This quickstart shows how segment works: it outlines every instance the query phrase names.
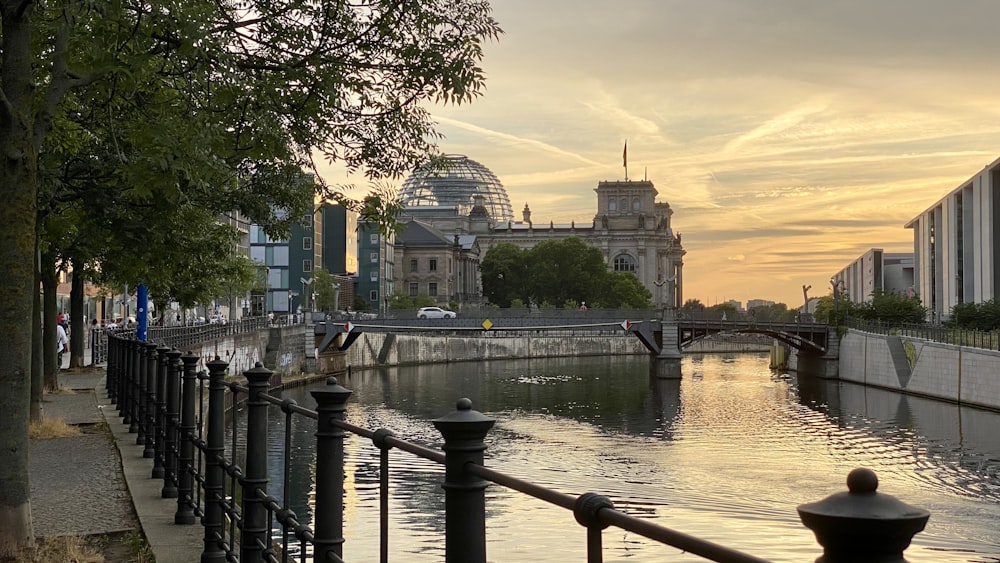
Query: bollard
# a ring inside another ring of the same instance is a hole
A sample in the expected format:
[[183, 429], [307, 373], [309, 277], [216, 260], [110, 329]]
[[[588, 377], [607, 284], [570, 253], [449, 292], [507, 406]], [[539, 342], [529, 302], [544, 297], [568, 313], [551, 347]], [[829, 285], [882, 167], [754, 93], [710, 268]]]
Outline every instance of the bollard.
[[177, 443], [177, 428], [179, 424], [179, 365], [180, 351], [173, 349], [167, 353], [168, 360], [165, 381], [166, 405], [164, 433], [164, 483], [161, 493], [161, 498], [176, 498], [178, 494], [177, 485], [177, 474], [178, 464], [176, 447]]
[[155, 399], [156, 393], [156, 372], [157, 368], [156, 355], [157, 344], [146, 341], [144, 359], [146, 366], [145, 371], [145, 407], [144, 411], [145, 439], [143, 454], [143, 458], [154, 458], [156, 437], [155, 433], [156, 405]]
[[242, 482], [242, 507], [243, 521], [241, 527], [240, 556], [238, 560], [242, 563], [259, 563], [264, 560], [262, 545], [267, 546], [270, 542], [267, 510], [265, 502], [257, 493], [258, 488], [266, 492], [268, 480], [267, 467], [267, 420], [268, 402], [259, 397], [267, 393], [272, 372], [257, 362], [254, 368], [244, 372], [248, 382], [246, 454], [245, 472]]
[[909, 545], [914, 535], [924, 529], [929, 517], [928, 511], [910, 506], [889, 495], [876, 492], [878, 481], [876, 474], [868, 468], [858, 468], [851, 471], [847, 478], [848, 492], [836, 493], [818, 502], [800, 505], [797, 510], [804, 525], [814, 531], [818, 542], [824, 549], [824, 554], [815, 563], [906, 563], [902, 553]]
[[225, 563], [226, 554], [219, 542], [223, 539], [224, 524], [224, 509], [223, 505], [225, 492], [224, 473], [221, 463], [225, 448], [225, 394], [227, 387], [225, 383], [225, 374], [228, 364], [217, 357], [206, 364], [209, 371], [209, 389], [207, 431], [205, 453], [205, 480], [204, 489], [205, 495], [204, 518], [204, 547], [201, 557], [201, 563]]
[[194, 453], [195, 411], [196, 407], [195, 390], [197, 380], [196, 368], [199, 357], [189, 351], [186, 355], [182, 356], [183, 368], [180, 408], [180, 423], [178, 427], [178, 449], [179, 453], [177, 471], [178, 494], [177, 507], [173, 523], [180, 525], [189, 525], [195, 523], [193, 490], [193, 465]]
[[164, 468], [166, 405], [165, 386], [169, 347], [162, 345], [156, 349], [157, 364], [155, 378], [154, 436], [155, 441], [154, 448], [154, 461], [151, 478], [158, 479], [164, 478]]
[[483, 440], [496, 421], [472, 409], [472, 402], [467, 397], [457, 400], [456, 411], [432, 421], [446, 441], [442, 448], [446, 454], [444, 487], [446, 494], [445, 502], [446, 514], [446, 563], [486, 563], [485, 509], [485, 490], [487, 482], [465, 471], [465, 465], [472, 463], [482, 465], [486, 446]]
[[140, 372], [140, 342], [136, 340], [128, 340], [129, 357], [128, 361], [129, 375], [129, 404], [130, 412], [129, 433], [140, 433], [135, 444], [142, 444], [144, 443], [139, 422], [141, 417], [141, 412], [142, 392], [140, 384], [142, 380], [142, 376]]
[[146, 432], [148, 428], [146, 421], [148, 415], [146, 398], [148, 391], [147, 383], [148, 381], [148, 376], [146, 356], [146, 343], [143, 341], [133, 341], [135, 373], [136, 378], [135, 389], [136, 394], [135, 401], [136, 408], [133, 417], [133, 421], [137, 429], [136, 445], [145, 445], [146, 441]]
[[343, 557], [344, 440], [346, 432], [335, 425], [335, 421], [343, 421], [346, 403], [352, 392], [338, 384], [335, 378], [329, 377], [325, 388], [310, 392], [317, 402], [316, 489], [314, 543], [315, 561], [330, 561], [329, 553], [333, 553], [339, 558]]

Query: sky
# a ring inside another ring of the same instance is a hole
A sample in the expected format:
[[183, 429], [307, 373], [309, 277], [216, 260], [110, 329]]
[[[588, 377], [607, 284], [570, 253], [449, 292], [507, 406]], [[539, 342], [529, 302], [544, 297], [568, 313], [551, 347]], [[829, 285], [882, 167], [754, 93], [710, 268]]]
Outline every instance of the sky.
[[517, 217], [528, 203], [534, 223], [590, 223], [595, 216], [597, 182], [624, 179], [623, 146], [627, 140], [629, 179], [648, 178], [674, 211], [672, 226], [684, 245], [684, 299], [698, 299], [708, 306], [729, 300], [765, 299], [800, 307], [803, 285], [811, 285], [810, 298], [830, 294], [829, 278], [871, 248], [912, 253], [912, 232], [902, 226], [1000, 156], [1000, 32], [1000, 0], [495, 0], [490, 4], [505, 34], [485, 48], [486, 93], [469, 105], [429, 107], [444, 138], [438, 144], [440, 152], [466, 155], [491, 169], [505, 186]]

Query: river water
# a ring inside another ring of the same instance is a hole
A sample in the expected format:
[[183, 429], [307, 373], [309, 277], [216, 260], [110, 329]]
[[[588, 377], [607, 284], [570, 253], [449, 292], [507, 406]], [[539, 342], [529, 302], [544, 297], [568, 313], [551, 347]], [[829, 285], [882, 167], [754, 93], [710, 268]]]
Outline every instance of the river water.
[[[795, 506], [846, 490], [845, 476], [854, 467], [870, 467], [879, 475], [879, 491], [932, 512], [927, 527], [905, 553], [910, 562], [1000, 562], [1000, 414], [841, 382], [818, 380], [770, 370], [766, 355], [686, 355], [680, 380], [650, 380], [646, 357], [558, 358], [404, 367], [355, 372], [340, 383], [353, 391], [347, 414], [349, 422], [370, 428], [387, 427], [404, 439], [438, 448], [442, 439], [429, 421], [453, 411], [456, 399], [467, 396], [478, 410], [498, 420], [487, 438], [486, 465], [571, 495], [594, 492], [609, 496], [620, 511], [772, 561], [812, 562], [822, 552], [810, 531], [800, 524]], [[567, 511], [495, 485], [487, 489], [487, 550], [490, 561], [585, 561], [585, 532]], [[443, 469], [395, 449], [391, 453], [391, 561], [441, 561], [443, 557]], [[378, 452], [367, 439], [351, 437], [347, 446], [344, 553], [347, 561], [378, 560]], [[294, 416], [289, 497], [293, 509], [308, 522], [312, 486], [314, 421]], [[603, 534], [605, 561], [704, 561], [611, 527]], [[271, 493], [282, 495], [280, 454], [283, 450], [284, 418], [275, 410], [271, 423]], [[307, 387], [284, 393], [304, 406], [315, 408]]]

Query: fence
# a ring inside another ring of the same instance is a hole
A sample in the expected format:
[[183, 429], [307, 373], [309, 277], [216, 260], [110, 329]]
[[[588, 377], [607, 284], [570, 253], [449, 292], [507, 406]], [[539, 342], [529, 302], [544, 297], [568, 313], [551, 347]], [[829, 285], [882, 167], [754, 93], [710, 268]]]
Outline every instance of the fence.
[[[187, 326], [163, 327], [157, 326], [149, 327], [147, 331], [148, 340], [181, 349], [199, 343], [232, 335], [259, 331], [268, 327], [269, 323], [267, 317], [246, 317], [235, 322], [202, 324]], [[90, 340], [92, 365], [108, 362], [109, 346], [109, 338], [135, 339], [136, 333], [135, 328], [91, 328]]]
[[961, 346], [993, 350], [1000, 350], [1000, 334], [996, 331], [982, 331], [950, 327], [943, 325], [896, 323], [887, 323], [877, 320], [868, 320], [848, 318], [843, 321], [846, 326], [862, 331], [879, 334], [920, 338], [933, 341]]
[[[164, 346], [112, 334], [109, 340], [107, 392], [152, 464], [151, 478], [163, 480], [162, 497], [177, 499], [174, 523], [189, 526], [200, 520], [204, 528], [202, 562], [322, 561], [342, 562], [344, 557], [343, 514], [345, 441], [350, 434], [369, 439], [379, 448], [381, 562], [388, 562], [389, 450], [395, 448], [444, 466], [446, 562], [486, 562], [486, 521], [485, 488], [492, 482], [569, 510], [583, 527], [588, 563], [602, 562], [602, 530], [612, 526], [720, 563], [761, 562], [765, 560], [621, 513], [607, 497], [592, 493], [573, 497], [487, 468], [484, 464], [485, 438], [496, 421], [472, 409], [470, 399], [458, 399], [456, 410], [432, 421], [444, 439], [443, 452], [397, 438], [388, 429], [365, 429], [345, 422], [345, 409], [352, 392], [330, 378], [324, 387], [311, 392], [318, 405], [313, 411], [270, 394], [272, 372], [259, 365], [243, 374], [247, 382], [227, 380], [227, 363], [217, 358], [206, 363], [207, 373], [196, 370], [200, 357]], [[899, 561], [912, 536], [924, 528], [929, 513], [908, 506], [905, 514], [895, 512], [904, 504], [874, 490], [878, 482], [869, 470], [854, 470], [848, 478], [849, 491], [797, 508], [804, 523], [814, 530], [825, 551], [824, 562]], [[285, 450], [282, 477], [288, 490], [291, 416], [303, 416], [316, 420], [314, 526], [304, 525], [284, 500], [269, 494], [267, 430], [269, 406], [279, 407], [286, 418]], [[237, 436], [241, 421], [246, 426], [245, 446], [241, 452]], [[227, 413], [232, 437], [226, 445]], [[294, 538], [298, 553], [295, 557], [289, 548]], [[245, 409], [225, 407], [243, 401]], [[273, 539], [280, 537], [280, 549]]]

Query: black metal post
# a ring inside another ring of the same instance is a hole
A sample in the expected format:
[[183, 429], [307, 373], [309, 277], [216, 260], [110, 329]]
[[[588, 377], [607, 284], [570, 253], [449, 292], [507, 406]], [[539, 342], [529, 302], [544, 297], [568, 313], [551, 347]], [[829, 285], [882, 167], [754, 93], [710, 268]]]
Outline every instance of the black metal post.
[[123, 418], [123, 424], [126, 423], [125, 418], [127, 411], [127, 379], [125, 365], [125, 345], [124, 340], [116, 335], [115, 338], [116, 343], [115, 347], [116, 351], [116, 381], [117, 391], [116, 393], [119, 416]]
[[167, 353], [171, 350], [167, 346], [161, 345], [156, 350], [157, 365], [155, 379], [154, 435], [155, 439], [154, 452], [154, 462], [151, 477], [155, 479], [164, 479], [164, 466], [166, 415], [166, 375], [168, 359]]
[[151, 342], [145, 342], [143, 360], [145, 364], [144, 372], [145, 376], [145, 404], [143, 421], [145, 426], [144, 434], [145, 438], [143, 454], [143, 458], [153, 458], [155, 454], [155, 446], [156, 438], [155, 431], [156, 409], [156, 376], [157, 368], [156, 353], [157, 345]]
[[178, 494], [177, 485], [177, 474], [178, 462], [176, 453], [177, 433], [179, 410], [179, 394], [178, 389], [179, 379], [178, 366], [181, 352], [173, 348], [167, 354], [168, 361], [165, 380], [166, 406], [164, 433], [164, 483], [161, 493], [161, 498], [176, 498]]
[[225, 383], [225, 374], [228, 364], [217, 357], [206, 364], [209, 371], [209, 390], [207, 432], [205, 452], [205, 502], [203, 523], [205, 528], [204, 547], [201, 557], [201, 563], [222, 563], [226, 561], [226, 554], [220, 544], [224, 529], [224, 473], [221, 463], [225, 448], [225, 394], [227, 387]]
[[878, 481], [876, 474], [869, 469], [859, 468], [851, 471], [846, 479], [849, 491], [834, 494], [821, 501], [798, 506], [798, 513], [803, 524], [814, 531], [817, 541], [824, 547], [824, 554], [815, 563], [906, 563], [902, 553], [909, 545], [913, 536], [923, 530], [930, 516], [928, 511], [910, 506], [889, 495], [876, 492]]
[[123, 418], [122, 423], [126, 425], [130, 424], [132, 415], [131, 386], [131, 367], [130, 352], [131, 348], [129, 340], [123, 338], [121, 342], [121, 401], [119, 407]]
[[136, 409], [133, 418], [137, 431], [136, 445], [145, 445], [146, 441], [146, 433], [147, 427], [146, 422], [148, 414], [147, 407], [147, 381], [148, 377], [146, 355], [146, 342], [133, 340], [135, 372], [136, 380], [135, 387], [136, 395], [135, 399]]
[[241, 528], [240, 563], [259, 563], [263, 561], [263, 545], [268, 545], [268, 518], [266, 505], [263, 499], [258, 495], [257, 490], [266, 491], [268, 482], [267, 467], [267, 417], [268, 403], [259, 397], [268, 392], [268, 383], [272, 373], [259, 362], [253, 368], [243, 373], [248, 381], [246, 454], [246, 464], [242, 487], [242, 510], [243, 520]]
[[177, 470], [178, 480], [178, 499], [174, 522], [179, 525], [195, 524], [193, 488], [193, 473], [195, 418], [196, 403], [195, 398], [195, 389], [197, 381], [196, 368], [199, 357], [189, 352], [181, 358], [183, 365], [182, 390], [180, 422], [178, 436], [179, 457]]
[[345, 431], [336, 425], [335, 421], [343, 421], [347, 401], [352, 392], [338, 384], [336, 378], [327, 378], [327, 387], [310, 392], [317, 402], [316, 488], [314, 539], [314, 555], [316, 561], [328, 561], [331, 552], [342, 558], [343, 550], [344, 439], [346, 435]]
[[442, 448], [446, 455], [444, 488], [446, 493], [446, 563], [486, 563], [485, 496], [486, 481], [465, 471], [467, 463], [483, 465], [485, 446], [484, 438], [496, 421], [472, 409], [472, 402], [467, 397], [457, 400], [456, 411], [432, 421], [446, 441]]
[[[130, 410], [129, 433], [140, 433], [141, 427], [139, 423], [141, 416], [142, 391], [140, 385], [142, 378], [140, 371], [140, 350], [141, 342], [133, 339], [128, 341], [129, 357], [128, 364], [130, 376], [129, 395]], [[141, 434], [136, 441], [136, 444], [142, 444], [143, 442]]]
[[113, 352], [116, 339], [108, 337], [108, 358], [106, 372], [106, 389], [109, 400], [113, 403], [117, 404], [117, 375], [116, 377], [117, 366]]

